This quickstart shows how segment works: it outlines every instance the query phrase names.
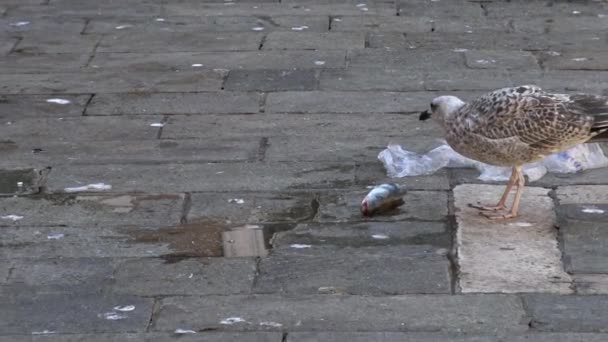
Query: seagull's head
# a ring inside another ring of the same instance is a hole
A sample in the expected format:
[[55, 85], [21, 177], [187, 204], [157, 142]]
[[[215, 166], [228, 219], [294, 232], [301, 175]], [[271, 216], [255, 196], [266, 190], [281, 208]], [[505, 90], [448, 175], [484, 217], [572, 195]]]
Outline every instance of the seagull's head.
[[430, 105], [430, 112], [428, 109], [420, 114], [419, 119], [423, 121], [432, 118], [440, 123], [441, 123], [459, 110], [465, 103], [457, 97], [453, 96], [440, 96], [433, 99]]

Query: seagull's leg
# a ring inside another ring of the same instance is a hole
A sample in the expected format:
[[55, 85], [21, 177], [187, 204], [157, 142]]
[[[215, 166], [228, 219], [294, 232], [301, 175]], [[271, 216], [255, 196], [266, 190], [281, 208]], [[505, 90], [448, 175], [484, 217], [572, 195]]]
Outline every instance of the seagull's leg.
[[514, 168], [506, 186], [505, 190], [501, 198], [498, 203], [494, 206], [489, 206], [477, 205], [469, 204], [469, 207], [484, 211], [498, 211], [506, 209], [506, 202], [513, 186], [517, 181], [517, 175]]
[[490, 219], [496, 220], [513, 218], [517, 217], [520, 201], [523, 193], [523, 189], [525, 185], [525, 179], [522, 173], [522, 166], [518, 166], [513, 168], [513, 174], [517, 174], [516, 180], [517, 182], [517, 190], [511, 210], [505, 214], [499, 214], [479, 213]]

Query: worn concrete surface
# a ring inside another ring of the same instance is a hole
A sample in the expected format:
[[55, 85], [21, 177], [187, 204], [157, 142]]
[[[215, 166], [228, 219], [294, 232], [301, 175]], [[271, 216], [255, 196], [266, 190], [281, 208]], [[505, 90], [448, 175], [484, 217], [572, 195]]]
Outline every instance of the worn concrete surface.
[[460, 270], [459, 284], [463, 293], [486, 292], [498, 292], [511, 293], [526, 292], [571, 293], [571, 278], [564, 270], [558, 245], [557, 234], [554, 228], [555, 216], [552, 199], [548, 195], [549, 190], [541, 188], [527, 187], [520, 205], [520, 219], [503, 222], [492, 222], [480, 215], [478, 210], [467, 205], [479, 203], [491, 205], [498, 201], [504, 190], [504, 186], [488, 185], [459, 185], [454, 190], [457, 230], [457, 248]]
[[498, 193], [498, 187], [480, 186], [476, 170], [442, 170], [432, 175], [393, 180], [409, 189], [402, 207], [385, 215], [364, 219], [357, 208], [369, 187], [389, 180], [375, 156], [391, 141], [421, 153], [438, 145], [439, 130], [416, 117], [435, 96], [448, 93], [469, 99], [485, 91], [520, 84], [536, 84], [553, 91], [608, 93], [608, 2], [599, 1], [263, 0], [229, 1], [217, 0], [5, 0], [0, 2], [0, 341], [20, 342], [229, 341], [410, 341], [591, 342], [608, 340], [606, 329], [608, 168], [564, 175], [548, 174], [525, 190], [522, 218], [503, 224], [481, 221], [465, 204]]

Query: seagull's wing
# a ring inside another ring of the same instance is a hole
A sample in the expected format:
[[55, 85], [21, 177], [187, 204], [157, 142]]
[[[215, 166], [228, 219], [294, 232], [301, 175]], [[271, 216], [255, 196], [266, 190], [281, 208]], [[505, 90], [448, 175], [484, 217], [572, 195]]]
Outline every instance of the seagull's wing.
[[531, 148], [547, 151], [556, 151], [565, 146], [584, 142], [596, 136], [600, 136], [608, 131], [608, 98], [594, 95], [570, 95], [545, 93], [541, 88], [533, 86], [521, 86], [512, 88], [505, 88], [485, 95], [472, 102], [469, 109], [470, 113], [476, 113], [474, 133], [489, 139], [514, 139], [527, 145]]

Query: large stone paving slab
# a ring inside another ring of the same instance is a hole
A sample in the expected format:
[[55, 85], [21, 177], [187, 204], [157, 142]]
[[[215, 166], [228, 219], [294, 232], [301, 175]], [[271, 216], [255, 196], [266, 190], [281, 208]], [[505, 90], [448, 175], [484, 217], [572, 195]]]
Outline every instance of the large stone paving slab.
[[153, 331], [171, 331], [180, 326], [188, 326], [194, 329], [218, 329], [236, 331], [254, 330], [327, 331], [361, 330], [366, 331], [436, 331], [474, 333], [484, 332], [495, 333], [520, 332], [529, 329], [524, 320], [524, 311], [520, 299], [513, 296], [496, 295], [492, 296], [482, 295], [455, 296], [447, 295], [413, 295], [377, 297], [369, 296], [349, 296], [315, 295], [282, 297], [274, 295], [256, 295], [254, 296], [213, 296], [163, 299], [153, 325]]
[[164, 18], [160, 21], [147, 18], [112, 18], [94, 19], [89, 22], [86, 29], [87, 34], [93, 33], [116, 34], [120, 31], [125, 32], [222, 32], [261, 32], [284, 31], [301, 31], [324, 32], [328, 30], [329, 22], [329, 16], [317, 16], [220, 16], [216, 17], [212, 16], [202, 17], [193, 16], [173, 17]]
[[295, 244], [274, 250], [270, 255], [261, 261], [254, 289], [255, 293], [268, 293], [309, 294], [333, 292], [333, 293], [371, 295], [417, 293], [450, 293], [449, 263], [445, 255], [446, 250], [428, 246], [409, 246], [347, 247], [308, 245], [304, 248], [294, 248], [302, 245]]
[[3, 84], [0, 88], [0, 93], [11, 94], [40, 94], [83, 93], [160, 92], [209, 91], [220, 90], [223, 79], [222, 72], [199, 70], [184, 72], [163, 73], [155, 72], [129, 73], [114, 71], [104, 72], [67, 73], [37, 74], [8, 74], [0, 75]]
[[460, 286], [463, 292], [504, 292], [508, 293], [527, 292], [540, 292], [571, 293], [571, 278], [563, 269], [560, 252], [558, 248], [557, 233], [554, 227], [555, 217], [552, 200], [548, 195], [548, 189], [526, 187], [520, 207], [519, 218], [502, 222], [489, 220], [479, 214], [477, 209], [468, 207], [469, 203], [475, 204], [479, 202], [485, 205], [492, 205], [497, 202], [504, 190], [503, 186], [485, 185], [459, 185], [454, 190], [456, 212], [458, 253], [460, 270]]
[[223, 88], [229, 91], [281, 91], [294, 90], [298, 91], [309, 90], [313, 90], [317, 89], [317, 79], [314, 70], [234, 70], [229, 73]]
[[[83, 295], [67, 294], [31, 295], [23, 293], [24, 295], [4, 296], [0, 300], [0, 313], [3, 319], [0, 323], [0, 331], [4, 334], [33, 334], [45, 331], [52, 331], [56, 333], [85, 333], [114, 332], [141, 332], [145, 331], [152, 312], [153, 299], [142, 298], [131, 296], [108, 296], [97, 294], [87, 294]], [[116, 307], [122, 307], [125, 311], [121, 311]]]
[[[183, 195], [177, 194], [116, 194], [112, 195], [101, 194], [89, 196], [49, 196], [45, 198], [37, 198], [13, 197], [0, 199], [0, 210], [2, 216], [11, 215], [23, 216], [17, 220], [0, 219], [0, 226], [21, 226], [25, 227], [38, 226], [61, 226], [84, 227], [92, 228], [98, 226], [107, 226], [112, 225], [146, 227], [168, 226], [179, 223], [182, 210]], [[83, 184], [75, 184], [79, 186]]]
[[15, 48], [15, 51], [22, 53], [92, 53], [101, 38], [100, 36], [94, 35], [68, 35], [43, 33], [37, 34], [34, 33], [30, 34], [25, 34], [23, 39], [19, 42]]
[[[2, 233], [0, 254], [4, 259], [15, 258], [98, 258], [125, 257], [155, 257], [187, 252], [191, 253], [192, 248], [187, 248], [183, 245], [171, 244], [171, 240], [161, 238], [168, 233], [158, 234], [135, 229], [127, 229], [118, 227], [90, 229], [86, 228], [60, 227], [2, 227]], [[168, 232], [179, 233], [180, 229], [173, 229]], [[154, 236], [156, 240], [142, 238], [147, 236]], [[182, 235], [188, 235], [186, 230]]]
[[314, 342], [318, 341], [335, 342], [345, 341], [358, 342], [376, 341], [381, 342], [399, 342], [403, 341], [414, 342], [442, 342], [446, 341], [459, 342], [522, 342], [526, 341], [549, 342], [597, 342], [604, 341], [608, 336], [605, 334], [583, 333], [543, 333], [515, 335], [500, 337], [484, 335], [480, 336], [464, 335], [449, 335], [437, 333], [409, 333], [387, 332], [376, 333], [372, 332], [295, 332], [287, 334], [287, 342]]
[[[266, 107], [266, 111], [270, 113], [392, 113], [408, 113], [419, 112], [425, 109], [433, 98], [432, 94], [420, 92], [373, 92], [369, 91], [353, 92], [340, 92], [336, 91], [328, 92], [313, 91], [309, 92], [290, 92], [270, 93], [267, 98]], [[453, 94], [456, 96], [462, 94]]]
[[16, 292], [29, 291], [39, 294], [50, 293], [101, 293], [113, 280], [113, 261], [108, 258], [77, 258], [39, 259], [28, 258], [13, 260], [11, 267], [11, 273], [6, 282], [6, 288]]
[[81, 116], [87, 103], [91, 96], [89, 95], [68, 95], [59, 97], [39, 95], [21, 96], [4, 95], [0, 97], [0, 119], [5, 120], [14, 120], [26, 117], [58, 117]]
[[308, 223], [298, 224], [294, 229], [276, 234], [271, 241], [273, 246], [285, 247], [291, 245], [328, 245], [346, 247], [384, 246], [405, 245], [426, 245], [447, 249], [436, 251], [440, 254], [447, 251], [451, 244], [451, 233], [446, 228], [446, 224], [439, 222], [364, 222], [352, 223]]
[[101, 40], [97, 50], [101, 52], [182, 52], [217, 51], [258, 50], [262, 41], [263, 35], [255, 32], [247, 33], [209, 33], [199, 32], [195, 33], [191, 32], [160, 32], [150, 33], [146, 32], [136, 33], [127, 33], [121, 35], [107, 36]]
[[420, 91], [424, 90], [424, 75], [421, 73], [409, 72], [402, 69], [389, 69], [374, 67], [376, 68], [349, 68], [345, 70], [327, 70], [322, 72], [320, 78], [320, 89], [324, 90], [335, 91], [353, 90], [362, 91]]
[[338, 33], [286, 32], [274, 32], [267, 35], [262, 48], [264, 50], [336, 50], [334, 49], [342, 50], [354, 48], [364, 48], [365, 44], [365, 36], [361, 33]]
[[605, 228], [605, 223], [608, 218], [608, 198], [606, 194], [607, 186], [569, 186], [559, 187], [556, 191], [557, 199], [559, 203], [558, 212], [560, 231], [563, 239], [565, 259], [568, 270], [575, 273], [608, 273], [607, 261], [608, 257], [605, 247], [608, 236], [608, 232]]
[[604, 296], [568, 296], [546, 295], [539, 294], [525, 296], [525, 305], [532, 318], [531, 327], [536, 330], [544, 331], [581, 332], [608, 332], [607, 312], [608, 308], [608, 297]]
[[[49, 190], [55, 192], [63, 192], [65, 188], [102, 182], [111, 185], [114, 192], [135, 192], [163, 193], [175, 191], [185, 192], [210, 191], [237, 191], [235, 192], [327, 189], [344, 188], [352, 185], [354, 178], [354, 165], [309, 163], [279, 163], [273, 164], [251, 163], [221, 163], [149, 165], [143, 169], [137, 165], [124, 165], [118, 164], [73, 166], [65, 165], [57, 165], [47, 183]], [[76, 179], [81, 183], [74, 183]], [[205, 175], [203, 180], [200, 175]]]
[[229, 223], [234, 226], [249, 224], [276, 222], [298, 222], [312, 219], [316, 213], [314, 206], [316, 203], [314, 194], [282, 193], [284, 194], [244, 193], [232, 192], [234, 193], [196, 193], [191, 195], [189, 211], [187, 217], [190, 222], [202, 219]]
[[35, 146], [24, 145], [16, 146], [5, 152], [6, 162], [11, 164], [27, 166], [67, 164], [108, 164], [112, 163], [123, 164], [159, 162], [163, 163], [192, 161], [201, 162], [217, 162], [254, 161], [259, 158], [259, 145], [261, 138], [250, 137], [242, 138], [228, 137], [230, 138], [220, 138], [188, 140], [149, 140], [133, 141], [127, 144], [120, 140], [98, 141], [73, 141], [48, 143], [40, 145], [41, 151], [34, 153]]
[[338, 50], [300, 51], [284, 51], [245, 51], [223, 52], [199, 52], [131, 53], [96, 53], [89, 65], [94, 68], [109, 69], [125, 69], [137, 71], [168, 71], [181, 70], [186, 71], [193, 68], [216, 69], [281, 69], [300, 68], [304, 69], [335, 68], [344, 67], [346, 63], [346, 52]]
[[255, 93], [244, 93], [237, 92], [233, 93], [159, 93], [137, 94], [106, 94], [95, 96], [87, 108], [86, 115], [94, 115], [151, 114], [206, 114], [229, 113], [257, 113], [259, 109], [259, 95]]
[[183, 260], [169, 263], [162, 259], [154, 258], [147, 258], [122, 261], [118, 264], [114, 275], [115, 281], [113, 288], [114, 293], [134, 294], [143, 296], [176, 295], [217, 295], [246, 294], [250, 292], [256, 270], [256, 261], [252, 258], [190, 258]]
[[[205, 332], [172, 333], [126, 333], [72, 334], [48, 334], [28, 336], [22, 335], [0, 336], [0, 342], [131, 342], [135, 341], [152, 342], [164, 342], [168, 341], [187, 342], [238, 342], [242, 341], [253, 342], [282, 342], [283, 333], [279, 332], [247, 332], [243, 333], [235, 332]], [[177, 328], [183, 331], [191, 330], [184, 328]]]
[[[244, 115], [219, 115], [187, 116], [177, 115], [169, 117], [163, 129], [162, 139], [181, 139], [204, 138], [230, 135], [243, 137], [260, 136], [269, 137], [270, 146], [269, 151], [280, 152], [284, 150], [290, 151], [290, 146], [273, 148], [271, 139], [276, 136], [295, 140], [314, 136], [327, 141], [333, 136], [339, 141], [347, 141], [352, 140], [352, 136], [369, 136], [362, 139], [364, 145], [367, 140], [381, 140], [384, 136], [387, 145], [392, 139], [398, 142], [402, 139], [413, 140], [420, 135], [437, 137], [440, 132], [435, 125], [429, 123], [421, 122], [416, 115], [382, 114], [373, 114], [367, 113], [359, 115], [349, 114], [337, 114], [324, 112], [319, 114], [309, 114], [287, 115], [282, 114]], [[304, 153], [300, 151], [294, 151], [294, 158]], [[316, 151], [315, 154], [323, 154], [323, 151]], [[373, 150], [379, 153], [381, 150]]]

